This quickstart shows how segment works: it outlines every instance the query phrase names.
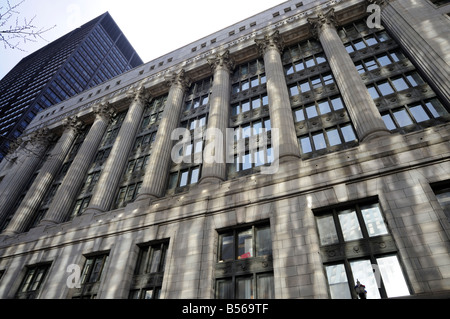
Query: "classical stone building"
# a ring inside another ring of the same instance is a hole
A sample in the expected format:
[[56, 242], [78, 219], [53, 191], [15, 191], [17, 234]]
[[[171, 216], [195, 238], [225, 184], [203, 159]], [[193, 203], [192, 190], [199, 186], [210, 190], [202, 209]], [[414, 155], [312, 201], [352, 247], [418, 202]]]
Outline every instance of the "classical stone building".
[[445, 1], [290, 0], [147, 63], [40, 113], [1, 164], [0, 203], [0, 298], [357, 298], [356, 284], [364, 285], [368, 298], [393, 298], [450, 297], [450, 210], [449, 19], [450, 5]]

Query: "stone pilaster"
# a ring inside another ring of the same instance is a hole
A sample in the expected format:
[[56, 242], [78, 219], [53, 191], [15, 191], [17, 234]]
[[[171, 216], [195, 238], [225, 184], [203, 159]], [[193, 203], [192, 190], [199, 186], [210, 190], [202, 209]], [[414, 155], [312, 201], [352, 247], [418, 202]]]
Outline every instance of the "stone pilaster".
[[[234, 68], [234, 60], [230, 57], [229, 50], [221, 54], [217, 54], [215, 58], [207, 59], [214, 73], [208, 120], [205, 153], [207, 149], [213, 154], [205, 154], [203, 163], [200, 183], [224, 181], [226, 178], [226, 144], [224, 139], [226, 135], [226, 130], [228, 127], [230, 103], [230, 73]], [[220, 136], [224, 137], [222, 141], [215, 141]], [[216, 129], [221, 135], [213, 134]], [[208, 147], [209, 144], [215, 147]]]
[[159, 127], [157, 133], [149, 163], [146, 170], [142, 186], [137, 200], [141, 200], [150, 198], [152, 199], [162, 197], [165, 193], [167, 178], [171, 162], [171, 151], [173, 143], [171, 136], [172, 131], [177, 128], [183, 101], [184, 93], [191, 83], [190, 79], [185, 76], [185, 71], [182, 69], [179, 73], [166, 77], [166, 81], [170, 88], [168, 96]]
[[29, 140], [23, 143], [18, 150], [18, 157], [8, 173], [3, 179], [0, 185], [0, 223], [6, 218], [8, 217], [24, 189], [29, 182], [36, 168], [42, 160], [49, 145], [54, 140], [54, 135], [50, 133], [48, 129], [46, 128], [37, 131], [28, 137]]
[[390, 134], [383, 121], [379, 112], [357, 70], [352, 60], [346, 50], [337, 32], [336, 28], [337, 24], [335, 18], [334, 9], [330, 9], [327, 13], [319, 13], [317, 17], [312, 18], [308, 18], [314, 36], [318, 38], [323, 48], [331, 69], [357, 133], [360, 141], [369, 140], [373, 138]]
[[86, 213], [98, 211], [107, 211], [113, 203], [117, 188], [128, 160], [129, 154], [134, 144], [135, 137], [137, 133], [144, 110], [146, 101], [150, 98], [144, 87], [141, 87], [140, 89], [130, 92], [128, 96], [132, 100], [126, 116], [120, 129], [113, 146], [96, 185], [89, 205], [86, 210]]
[[104, 103], [94, 107], [95, 119], [91, 127], [80, 148], [55, 195], [51, 204], [46, 214], [41, 222], [42, 225], [59, 223], [65, 221], [69, 214], [73, 203], [75, 200], [79, 190], [82, 186], [90, 166], [94, 159], [99, 146], [110, 121], [115, 115], [115, 109], [108, 103]]
[[281, 54], [284, 46], [283, 41], [278, 30], [273, 33], [265, 36], [264, 39], [256, 39], [255, 41], [264, 59], [265, 70], [267, 81], [267, 91], [269, 102], [269, 109], [272, 128], [278, 129], [279, 135], [278, 139], [272, 138], [272, 144], [279, 148], [279, 158], [281, 161], [300, 158], [300, 151], [297, 139], [289, 96], [285, 78], [284, 70], [281, 58]]
[[72, 117], [65, 120], [64, 127], [64, 132], [54, 147], [27, 193], [21, 204], [17, 210], [8, 226], [3, 233], [6, 235], [12, 235], [23, 232], [26, 228], [39, 208], [39, 207], [54, 179], [57, 175], [62, 165], [64, 160], [71, 148], [73, 143], [82, 128], [83, 130], [84, 124], [76, 117]]

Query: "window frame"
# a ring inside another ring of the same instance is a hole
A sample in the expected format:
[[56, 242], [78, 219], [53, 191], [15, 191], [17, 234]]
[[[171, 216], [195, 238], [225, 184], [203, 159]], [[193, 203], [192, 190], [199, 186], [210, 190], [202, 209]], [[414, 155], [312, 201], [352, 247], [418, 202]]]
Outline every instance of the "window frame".
[[[258, 278], [266, 276], [274, 277], [273, 268], [273, 250], [272, 229], [268, 220], [264, 220], [253, 223], [225, 228], [216, 232], [218, 236], [215, 275], [215, 288], [214, 295], [215, 299], [219, 299], [219, 285], [223, 282], [231, 283], [230, 298], [235, 300], [238, 296], [238, 291], [237, 280], [244, 278], [252, 278], [252, 284], [253, 298], [258, 300]], [[240, 258], [237, 254], [239, 243], [239, 234], [251, 229], [252, 242], [251, 246], [254, 255]], [[261, 255], [257, 255], [257, 231], [269, 229], [270, 235], [270, 249], [268, 254]], [[232, 259], [221, 260], [222, 243], [221, 238], [231, 233], [233, 238], [232, 247]], [[274, 288], [274, 284], [270, 292], [275, 298]]]

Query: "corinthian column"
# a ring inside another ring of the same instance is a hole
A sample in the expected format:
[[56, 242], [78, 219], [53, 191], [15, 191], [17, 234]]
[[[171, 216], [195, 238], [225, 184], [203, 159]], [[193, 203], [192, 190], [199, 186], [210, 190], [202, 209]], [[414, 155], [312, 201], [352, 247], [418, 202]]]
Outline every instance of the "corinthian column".
[[28, 137], [29, 141], [23, 143], [18, 152], [18, 156], [14, 165], [10, 170], [10, 172], [5, 176], [0, 185], [2, 192], [0, 196], [0, 223], [10, 215], [11, 211], [16, 204], [19, 197], [30, 180], [36, 168], [44, 156], [49, 144], [53, 141], [54, 137], [47, 128], [35, 132]]
[[66, 120], [64, 124], [64, 132], [54, 147], [30, 188], [22, 202], [8, 226], [3, 233], [6, 235], [13, 235], [24, 231], [32, 219], [34, 214], [35, 214], [62, 165], [64, 160], [77, 136], [84, 126], [82, 122], [76, 117], [73, 117]]
[[254, 39], [260, 51], [263, 56], [267, 81], [267, 91], [269, 102], [269, 108], [271, 123], [271, 127], [279, 130], [279, 139], [272, 139], [272, 144], [279, 148], [279, 157], [280, 161], [300, 158], [300, 151], [297, 139], [289, 96], [285, 78], [281, 55], [284, 45], [278, 30], [273, 33], [265, 36], [264, 39]]
[[54, 224], [62, 222], [67, 218], [73, 203], [83, 182], [100, 144], [109, 122], [116, 113], [109, 103], [104, 103], [94, 108], [95, 120], [77, 153], [53, 199], [51, 204], [46, 214], [40, 224], [43, 225]]
[[[409, 7], [405, 7], [400, 1], [376, 0], [369, 0], [369, 2], [377, 4], [381, 6], [381, 20], [384, 26], [403, 48], [408, 52], [409, 56], [419, 70], [421, 70], [428, 79], [436, 93], [442, 97], [443, 102], [449, 105], [450, 101], [450, 67], [445, 58], [447, 56], [449, 43], [448, 31], [449, 27], [448, 17], [445, 17], [441, 11], [428, 9], [432, 5], [426, 1], [420, 1]], [[425, 14], [419, 19], [415, 14], [419, 12]]]
[[145, 92], [145, 88], [141, 87], [139, 90], [131, 92], [128, 97], [132, 99], [126, 116], [120, 129], [110, 153], [96, 185], [93, 191], [93, 195], [89, 205], [85, 213], [99, 211], [107, 211], [113, 202], [122, 174], [128, 160], [129, 154], [134, 144], [135, 137], [137, 133], [144, 110], [146, 101], [149, 99], [149, 95]]
[[154, 199], [163, 196], [165, 192], [166, 183], [171, 161], [171, 150], [173, 142], [171, 139], [171, 133], [177, 127], [182, 106], [185, 90], [190, 86], [191, 82], [185, 75], [183, 68], [178, 74], [173, 74], [165, 79], [170, 88], [166, 103], [158, 129], [149, 163], [146, 170], [142, 186], [137, 200], [141, 200], [150, 198]]
[[[226, 135], [226, 130], [228, 126], [230, 103], [230, 72], [234, 67], [234, 61], [230, 56], [228, 50], [225, 53], [216, 55], [214, 59], [207, 59], [214, 73], [212, 91], [211, 95], [206, 138], [207, 144], [204, 151], [209, 150], [212, 154], [205, 154], [202, 170], [200, 183], [222, 181], [226, 179], [226, 144], [223, 139]], [[215, 139], [222, 137], [220, 142]], [[216, 131], [222, 134], [215, 134]], [[214, 147], [207, 147], [211, 145]]]
[[337, 24], [335, 20], [334, 9], [330, 9], [326, 14], [320, 13], [316, 18], [307, 18], [312, 27], [313, 35], [318, 38], [323, 48], [340, 91], [360, 141], [369, 140], [376, 137], [390, 134], [384, 123], [376, 106], [358, 72], [352, 60], [346, 50], [337, 32], [336, 28]]

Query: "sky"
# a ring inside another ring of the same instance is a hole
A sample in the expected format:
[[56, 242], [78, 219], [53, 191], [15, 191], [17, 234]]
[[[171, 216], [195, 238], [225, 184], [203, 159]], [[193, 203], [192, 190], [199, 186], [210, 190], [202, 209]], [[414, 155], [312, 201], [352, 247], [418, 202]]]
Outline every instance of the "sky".
[[[0, 42], [0, 79], [4, 77], [21, 59], [83, 24], [108, 11], [142, 59], [145, 63], [199, 39], [265, 10], [284, 2], [283, 0], [167, 0], [163, 1], [149, 0], [25, 0], [17, 9], [19, 22], [35, 17], [33, 23], [38, 29], [56, 26], [42, 35], [46, 40], [39, 39], [35, 42], [21, 43], [20, 48], [26, 52], [15, 49], [5, 48]], [[0, 0], [0, 13], [4, 12], [7, 0]], [[9, 0], [11, 7], [23, 0]]]

